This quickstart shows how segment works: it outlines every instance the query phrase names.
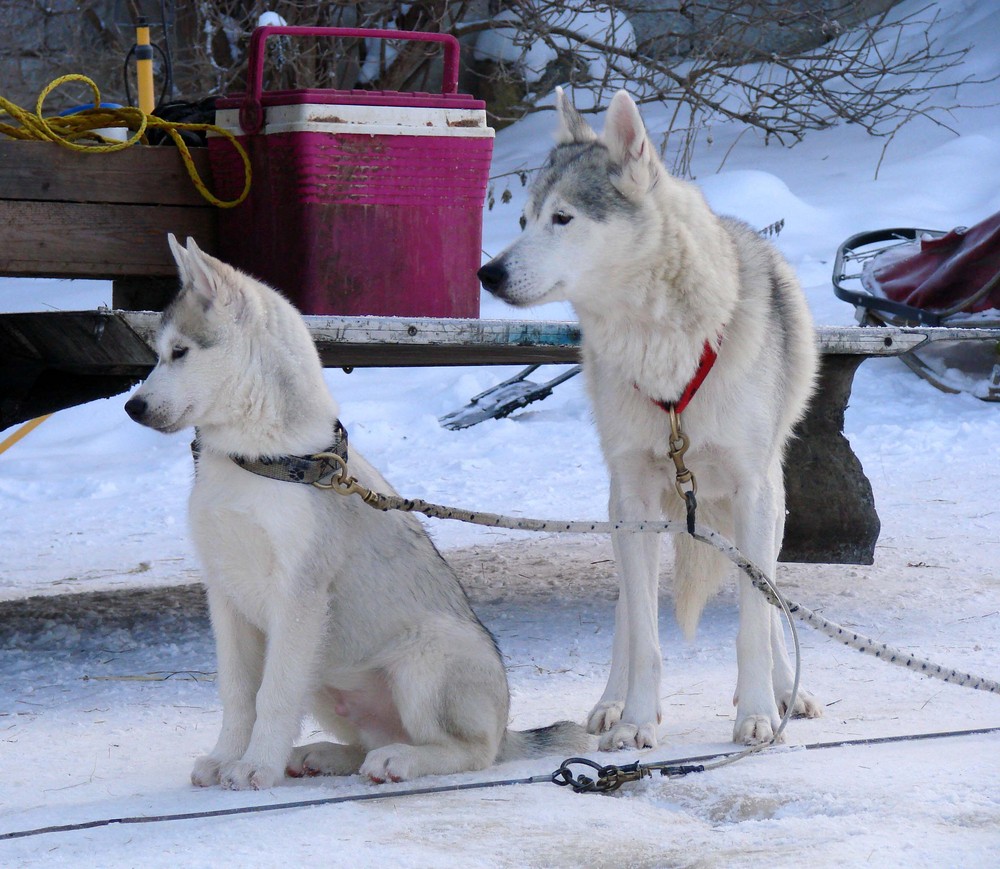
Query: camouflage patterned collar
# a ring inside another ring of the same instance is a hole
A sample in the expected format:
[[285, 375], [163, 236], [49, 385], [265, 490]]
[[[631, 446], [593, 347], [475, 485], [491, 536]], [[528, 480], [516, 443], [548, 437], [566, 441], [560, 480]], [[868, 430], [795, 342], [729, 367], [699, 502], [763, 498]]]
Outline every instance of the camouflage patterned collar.
[[[332, 454], [340, 458], [346, 464], [348, 457], [348, 434], [338, 419], [334, 426], [334, 441], [327, 449], [320, 453], [308, 456], [288, 455], [264, 456], [253, 458], [230, 454], [230, 459], [240, 467], [255, 474], [275, 480], [307, 484], [326, 482], [342, 469], [337, 463], [329, 458], [328, 454]], [[197, 435], [191, 446], [196, 469], [200, 452], [200, 444]]]

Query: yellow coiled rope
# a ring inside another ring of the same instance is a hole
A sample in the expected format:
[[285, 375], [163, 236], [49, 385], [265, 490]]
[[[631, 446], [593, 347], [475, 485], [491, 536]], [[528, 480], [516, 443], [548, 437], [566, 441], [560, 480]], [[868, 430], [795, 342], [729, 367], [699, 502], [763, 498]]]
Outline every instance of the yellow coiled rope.
[[[42, 110], [45, 99], [58, 87], [69, 82], [81, 82], [91, 89], [95, 107], [101, 104], [99, 89], [92, 79], [80, 74], [71, 74], [55, 79], [39, 95], [34, 114], [0, 97], [0, 108], [21, 125], [0, 124], [0, 133], [12, 138], [27, 140], [48, 140], [71, 150], [99, 153], [119, 151], [141, 142], [149, 128], [162, 129], [175, 143], [193, 183], [206, 200], [221, 208], [231, 208], [243, 202], [249, 193], [252, 177], [250, 162], [246, 151], [231, 132], [212, 124], [170, 122], [148, 114], [135, 107], [125, 107], [117, 109], [92, 109], [68, 116], [44, 118]], [[241, 193], [235, 200], [221, 200], [210, 191], [201, 178], [180, 131], [212, 131], [226, 138], [238, 152], [243, 163], [245, 182]], [[127, 128], [132, 133], [126, 141], [112, 141], [93, 131], [112, 127]]]

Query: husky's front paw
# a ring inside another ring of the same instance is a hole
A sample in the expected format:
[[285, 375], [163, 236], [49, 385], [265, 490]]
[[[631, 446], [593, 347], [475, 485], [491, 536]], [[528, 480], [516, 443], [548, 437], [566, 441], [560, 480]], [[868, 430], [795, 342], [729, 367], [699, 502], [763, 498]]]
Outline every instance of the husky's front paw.
[[593, 734], [599, 734], [611, 730], [621, 719], [624, 706], [623, 701], [602, 701], [597, 704], [588, 716], [587, 731]]
[[626, 749], [634, 749], [653, 748], [657, 746], [657, 726], [651, 722], [640, 726], [626, 723], [618, 723], [600, 738], [599, 747], [601, 751], [614, 751]]
[[191, 780], [193, 785], [201, 787], [207, 787], [219, 784], [220, 780], [220, 772], [221, 762], [209, 754], [198, 758], [191, 773]]
[[420, 766], [419, 749], [413, 746], [404, 744], [393, 744], [370, 751], [360, 769], [360, 774], [367, 777], [373, 782], [381, 784], [387, 781], [397, 782], [410, 780], [424, 773]]
[[760, 714], [738, 716], [734, 729], [733, 741], [740, 744], [753, 745], [770, 742], [773, 738], [779, 722], [776, 716]]
[[[815, 718], [823, 716], [823, 708], [817, 699], [810, 693], [800, 689], [797, 693], [795, 702], [792, 711], [792, 716], [800, 718]], [[791, 695], [790, 690], [782, 696], [776, 697], [777, 701], [779, 714], [783, 716], [786, 712]]]
[[222, 765], [219, 772], [219, 781], [224, 788], [232, 790], [259, 790], [271, 788], [283, 778], [283, 768], [276, 768], [241, 760]]

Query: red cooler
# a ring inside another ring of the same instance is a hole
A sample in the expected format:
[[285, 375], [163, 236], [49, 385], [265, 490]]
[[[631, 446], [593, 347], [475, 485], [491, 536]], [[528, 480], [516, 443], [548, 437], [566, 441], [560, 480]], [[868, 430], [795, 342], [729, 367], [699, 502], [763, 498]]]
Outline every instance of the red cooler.
[[[250, 43], [247, 94], [217, 100], [216, 123], [236, 135], [249, 154], [253, 174], [249, 197], [239, 206], [218, 211], [220, 257], [282, 291], [305, 314], [408, 316], [473, 318], [479, 315], [479, 284], [475, 274], [481, 263], [482, 211], [490, 167], [494, 131], [486, 125], [485, 104], [457, 91], [459, 44], [447, 34], [355, 29], [265, 26], [254, 31]], [[441, 94], [326, 90], [262, 91], [265, 40], [270, 36], [308, 36], [441, 42], [444, 49], [444, 74]], [[244, 187], [243, 163], [231, 144], [221, 137], [210, 137], [208, 147], [218, 196], [235, 199]]]

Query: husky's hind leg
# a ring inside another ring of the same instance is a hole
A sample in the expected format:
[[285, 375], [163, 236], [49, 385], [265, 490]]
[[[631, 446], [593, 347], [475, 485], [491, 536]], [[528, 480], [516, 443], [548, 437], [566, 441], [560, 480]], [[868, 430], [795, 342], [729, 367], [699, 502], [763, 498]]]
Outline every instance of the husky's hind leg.
[[[733, 739], [738, 743], [755, 744], [771, 740], [780, 721], [773, 683], [775, 652], [780, 656], [784, 648], [772, 650], [773, 607], [742, 571], [739, 576], [739, 629], [737, 639], [738, 678], [734, 702], [738, 707]], [[784, 508], [781, 460], [776, 458], [765, 479], [752, 489], [748, 485], [739, 489], [734, 500], [734, 515], [737, 547], [770, 577], [774, 576], [778, 551], [777, 532]], [[787, 668], [787, 652], [783, 663]]]
[[[784, 715], [792, 696], [792, 688], [795, 684], [795, 667], [788, 655], [788, 650], [785, 645], [785, 633], [784, 618], [777, 606], [771, 606], [771, 682], [779, 714]], [[823, 708], [817, 699], [800, 685], [791, 714], [798, 718], [819, 718], [823, 713]], [[774, 553], [781, 553], [781, 544], [785, 537], [784, 482], [782, 478], [779, 494], [779, 507], [774, 530]]]
[[[620, 592], [616, 606], [612, 649], [611, 670], [607, 684], [601, 697], [588, 716], [587, 728], [590, 733], [599, 734], [611, 730], [621, 719], [628, 680], [628, 646], [629, 628], [628, 609], [625, 595]], [[615, 561], [620, 564], [620, 558], [617, 554], [617, 543], [615, 543]]]
[[[782, 615], [777, 608], [772, 607], [771, 617], [772, 675], [773, 688], [780, 715], [784, 715], [791, 697], [794, 680], [794, 666], [790, 659], [786, 648]], [[816, 718], [823, 716], [823, 707], [814, 696], [799, 685], [792, 713], [794, 717]]]
[[495, 761], [506, 728], [509, 698], [503, 665], [490, 637], [481, 625], [471, 622], [445, 624], [435, 636], [425, 636], [398, 650], [393, 661], [384, 665], [401, 725], [408, 738], [407, 742], [393, 742], [369, 751], [360, 769], [361, 774], [376, 782], [408, 780], [429, 774], [447, 774], [485, 768]]
[[[776, 607], [771, 606], [771, 617], [772, 685], [779, 713], [784, 716], [790, 700], [794, 683], [794, 666], [786, 649], [783, 616], [782, 612]], [[809, 718], [822, 717], [823, 709], [818, 700], [800, 685], [792, 712], [792, 716]], [[780, 509], [776, 524], [776, 551], [780, 552], [784, 530], [784, 510]]]
[[365, 750], [359, 746], [327, 742], [319, 742], [293, 748], [285, 773], [293, 777], [324, 775], [350, 775], [358, 772], [365, 757]]
[[435, 745], [398, 743], [387, 745], [369, 752], [360, 769], [361, 774], [376, 783], [407, 781], [426, 775], [443, 775], [486, 768], [492, 763], [493, 757], [487, 760], [481, 744], [465, 742], [449, 738], [444, 744]]

